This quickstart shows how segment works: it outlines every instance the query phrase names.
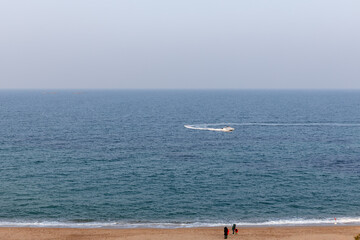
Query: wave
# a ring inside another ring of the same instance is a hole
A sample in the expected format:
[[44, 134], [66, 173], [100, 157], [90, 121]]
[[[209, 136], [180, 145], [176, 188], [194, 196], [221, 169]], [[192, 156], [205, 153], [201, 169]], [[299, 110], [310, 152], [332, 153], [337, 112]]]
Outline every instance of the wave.
[[57, 221], [0, 221], [0, 227], [37, 227], [66, 228], [116, 228], [120, 229], [137, 228], [159, 228], [163, 229], [186, 228], [211, 227], [221, 227], [227, 225], [231, 225], [235, 222], [238, 227], [251, 227], [255, 226], [259, 227], [276, 226], [324, 226], [337, 224], [340, 225], [360, 225], [360, 217], [344, 217], [342, 218], [336, 218], [316, 219], [304, 219], [300, 218], [286, 219], [271, 220], [260, 222], [237, 222], [239, 221], [223, 222], [120, 222], [115, 221], [109, 222], [74, 222], [76, 221], [71, 222], [67, 221], [63, 222]]

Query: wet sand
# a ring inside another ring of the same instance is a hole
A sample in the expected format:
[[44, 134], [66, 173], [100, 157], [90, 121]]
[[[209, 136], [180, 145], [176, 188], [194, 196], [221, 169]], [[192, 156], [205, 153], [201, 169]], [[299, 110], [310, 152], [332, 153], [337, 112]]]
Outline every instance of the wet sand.
[[[195, 240], [201, 240], [224, 239], [223, 232], [223, 228], [199, 228], [177, 229], [80, 229], [58, 228], [0, 228], [0, 239], [3, 240], [89, 240], [113, 240], [117, 239], [134, 240], [184, 240], [188, 239]], [[228, 239], [251, 240], [301, 240], [354, 240], [354, 237], [360, 233], [360, 226], [340, 226], [317, 227], [267, 227], [239, 228], [239, 235], [234, 235], [230, 234]], [[227, 227], [231, 230], [231, 225]]]

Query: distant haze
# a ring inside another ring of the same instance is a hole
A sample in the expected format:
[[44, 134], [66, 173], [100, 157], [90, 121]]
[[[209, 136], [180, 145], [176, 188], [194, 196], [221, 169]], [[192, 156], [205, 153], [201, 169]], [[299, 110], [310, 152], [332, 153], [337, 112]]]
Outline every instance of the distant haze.
[[182, 0], [178, 1], [160, 0], [151, 1], [147, 0], [60, 0], [4, 0], [0, 4], [0, 88], [66, 88], [173, 88], [177, 89], [206, 88], [237, 88], [241, 89], [256, 88], [268, 89], [277, 88], [323, 88], [328, 89], [343, 88], [347, 89], [360, 88], [360, 0], [273, 0], [249, 0], [245, 1], [233, 0], [222, 1], [204, 0]]

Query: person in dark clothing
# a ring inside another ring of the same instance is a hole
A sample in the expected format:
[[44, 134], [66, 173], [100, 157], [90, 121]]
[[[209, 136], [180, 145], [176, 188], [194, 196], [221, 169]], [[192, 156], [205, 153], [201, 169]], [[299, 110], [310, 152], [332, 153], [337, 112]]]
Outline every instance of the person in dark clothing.
[[232, 228], [233, 234], [235, 234], [236, 224], [233, 224]]
[[224, 227], [224, 239], [227, 239], [227, 237], [229, 233], [229, 231], [227, 227]]

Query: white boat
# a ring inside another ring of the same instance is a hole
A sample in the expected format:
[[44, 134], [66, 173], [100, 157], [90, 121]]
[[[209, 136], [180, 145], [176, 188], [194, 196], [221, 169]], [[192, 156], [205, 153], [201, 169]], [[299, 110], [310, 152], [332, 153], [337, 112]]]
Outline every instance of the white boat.
[[227, 127], [221, 128], [221, 131], [226, 132], [230, 132], [235, 130], [235, 129], [229, 126], [225, 126]]

